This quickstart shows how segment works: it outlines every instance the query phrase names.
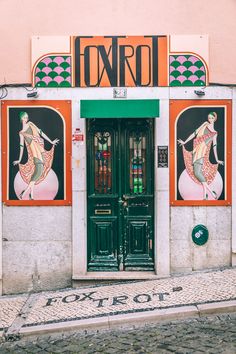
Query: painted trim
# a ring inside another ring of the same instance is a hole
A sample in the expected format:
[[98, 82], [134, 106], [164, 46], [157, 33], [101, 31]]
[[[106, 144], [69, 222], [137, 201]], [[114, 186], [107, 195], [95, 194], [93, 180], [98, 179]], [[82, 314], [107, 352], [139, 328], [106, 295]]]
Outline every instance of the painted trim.
[[80, 107], [81, 114], [81, 118], [154, 118], [159, 117], [159, 99], [143, 99], [141, 100], [81, 100]]

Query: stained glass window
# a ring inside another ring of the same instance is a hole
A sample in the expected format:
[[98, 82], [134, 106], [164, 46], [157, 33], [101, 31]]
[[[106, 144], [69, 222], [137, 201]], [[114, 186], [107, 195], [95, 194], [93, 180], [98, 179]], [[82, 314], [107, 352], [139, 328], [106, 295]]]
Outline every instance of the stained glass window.
[[95, 193], [103, 194], [112, 193], [112, 181], [111, 177], [112, 167], [112, 162], [111, 149], [112, 141], [111, 134], [105, 131], [103, 132], [96, 132], [94, 135], [94, 153], [95, 159], [94, 163], [95, 167]]
[[130, 192], [136, 194], [141, 194], [146, 191], [146, 138], [142, 132], [132, 132], [129, 138], [129, 144], [130, 154], [129, 152], [130, 160]]

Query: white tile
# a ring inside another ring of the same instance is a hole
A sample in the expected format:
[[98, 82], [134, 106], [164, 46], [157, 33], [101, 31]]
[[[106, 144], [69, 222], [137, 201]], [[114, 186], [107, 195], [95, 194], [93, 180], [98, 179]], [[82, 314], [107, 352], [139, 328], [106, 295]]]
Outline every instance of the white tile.
[[43, 290], [61, 288], [69, 286], [71, 283], [71, 242], [67, 241], [44, 241], [36, 242], [22, 241], [20, 242], [14, 241], [12, 242], [4, 242], [3, 251], [3, 261], [4, 265], [3, 282], [3, 288], [4, 294], [9, 294]]
[[156, 246], [155, 253], [156, 271], [158, 275], [164, 275], [169, 274], [170, 270], [170, 240], [169, 236], [170, 230], [169, 219], [170, 221], [169, 214], [169, 195], [168, 191], [157, 192], [155, 203], [155, 212], [156, 216], [155, 221], [155, 244]]
[[9, 241], [63, 241], [71, 241], [72, 235], [72, 228], [71, 224], [72, 216], [72, 208], [69, 206], [42, 206], [38, 207], [34, 206], [23, 207], [19, 206], [9, 207], [4, 206], [3, 211], [3, 238]]
[[188, 269], [192, 269], [193, 264], [192, 263], [192, 253], [189, 240], [174, 240], [170, 242], [171, 262], [171, 270], [173, 271], [177, 271], [178, 269], [182, 269], [186, 268]]
[[72, 225], [72, 231], [73, 229], [72, 236], [73, 240], [72, 244], [73, 244], [72, 250], [73, 254], [72, 263], [72, 276], [74, 280], [78, 276], [86, 274], [87, 268], [87, 211], [86, 192], [73, 192], [73, 202]]
[[171, 216], [171, 227], [170, 234], [171, 240], [175, 241], [176, 240], [183, 240], [187, 241], [191, 232], [193, 223], [193, 211], [191, 207], [172, 207], [170, 208]]

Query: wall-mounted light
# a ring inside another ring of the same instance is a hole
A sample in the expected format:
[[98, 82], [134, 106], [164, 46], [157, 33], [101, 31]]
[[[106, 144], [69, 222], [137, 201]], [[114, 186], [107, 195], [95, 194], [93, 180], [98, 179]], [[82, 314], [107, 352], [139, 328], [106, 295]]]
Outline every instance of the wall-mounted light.
[[205, 96], [205, 92], [202, 90], [194, 90], [194, 93], [198, 96]]
[[27, 93], [27, 97], [30, 98], [36, 98], [38, 96], [38, 92], [36, 91], [31, 92]]
[[36, 88], [35, 87], [29, 88], [27, 84], [27, 87], [26, 85], [22, 85], [25, 89], [27, 92], [27, 98], [36, 98], [38, 97], [38, 93]]

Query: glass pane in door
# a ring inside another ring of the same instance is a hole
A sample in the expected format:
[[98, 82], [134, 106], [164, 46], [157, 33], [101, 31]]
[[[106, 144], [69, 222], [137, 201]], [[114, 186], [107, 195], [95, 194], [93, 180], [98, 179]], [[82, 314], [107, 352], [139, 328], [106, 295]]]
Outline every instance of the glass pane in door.
[[94, 135], [94, 154], [95, 162], [94, 160], [95, 172], [94, 176], [95, 178], [95, 194], [107, 194], [111, 193], [112, 189], [112, 178], [111, 180], [112, 166], [111, 145], [112, 143], [111, 134], [106, 131], [102, 132], [96, 132]]
[[129, 139], [129, 148], [130, 170], [130, 193], [137, 194], [143, 194], [146, 190], [146, 138], [142, 132], [131, 132]]

